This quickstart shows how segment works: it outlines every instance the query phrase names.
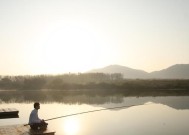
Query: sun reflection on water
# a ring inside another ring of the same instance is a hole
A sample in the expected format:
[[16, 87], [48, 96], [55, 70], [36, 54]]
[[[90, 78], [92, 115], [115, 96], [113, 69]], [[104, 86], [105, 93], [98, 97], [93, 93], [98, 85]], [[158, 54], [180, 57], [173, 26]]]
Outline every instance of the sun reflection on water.
[[76, 117], [72, 117], [70, 118], [66, 118], [63, 122], [62, 127], [63, 125], [63, 130], [66, 135], [74, 135], [78, 133], [80, 129], [80, 125], [79, 121]]

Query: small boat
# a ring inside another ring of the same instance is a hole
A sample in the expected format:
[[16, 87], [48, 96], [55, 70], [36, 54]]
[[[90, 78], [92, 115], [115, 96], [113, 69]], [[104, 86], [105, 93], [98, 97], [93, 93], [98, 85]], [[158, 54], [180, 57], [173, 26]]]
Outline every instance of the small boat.
[[17, 109], [13, 108], [1, 108], [0, 111], [0, 119], [13, 118], [18, 118], [18, 115], [19, 111]]

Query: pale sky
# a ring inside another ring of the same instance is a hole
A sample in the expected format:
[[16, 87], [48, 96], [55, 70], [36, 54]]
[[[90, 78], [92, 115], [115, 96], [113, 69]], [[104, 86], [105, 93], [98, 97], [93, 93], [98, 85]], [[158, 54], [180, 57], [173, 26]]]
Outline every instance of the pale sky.
[[175, 64], [189, 64], [189, 0], [0, 0], [0, 75], [15, 75], [38, 74], [59, 74], [71, 72], [84, 72], [91, 69], [104, 67], [110, 65], [116, 64], [150, 72], [163, 69]]

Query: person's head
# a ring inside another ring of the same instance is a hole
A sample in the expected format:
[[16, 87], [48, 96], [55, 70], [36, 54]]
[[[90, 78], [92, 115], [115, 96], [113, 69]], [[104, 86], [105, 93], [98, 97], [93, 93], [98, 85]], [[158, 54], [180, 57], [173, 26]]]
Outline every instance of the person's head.
[[38, 110], [39, 108], [40, 110], [40, 104], [37, 102], [34, 103], [34, 108]]

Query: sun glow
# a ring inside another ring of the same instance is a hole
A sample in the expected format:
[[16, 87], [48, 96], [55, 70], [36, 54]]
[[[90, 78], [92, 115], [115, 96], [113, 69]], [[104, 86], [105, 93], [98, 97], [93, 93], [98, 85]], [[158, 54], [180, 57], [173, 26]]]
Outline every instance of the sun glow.
[[74, 72], [84, 72], [86, 71], [102, 65], [103, 61], [100, 60], [103, 58], [101, 58], [103, 54], [105, 49], [101, 44], [103, 44], [103, 40], [99, 38], [99, 34], [98, 36], [94, 29], [92, 31], [90, 27], [84, 26], [71, 25], [58, 27], [56, 29], [52, 30], [51, 31], [45, 39], [44, 38], [41, 46], [37, 45], [35, 50], [37, 50], [37, 57], [36, 55], [35, 63], [37, 62], [39, 66], [38, 70], [39, 72], [50, 73]]
[[76, 118], [68, 118], [64, 120], [63, 125], [63, 129], [66, 135], [74, 135], [78, 133], [80, 129], [80, 125], [78, 119]]

